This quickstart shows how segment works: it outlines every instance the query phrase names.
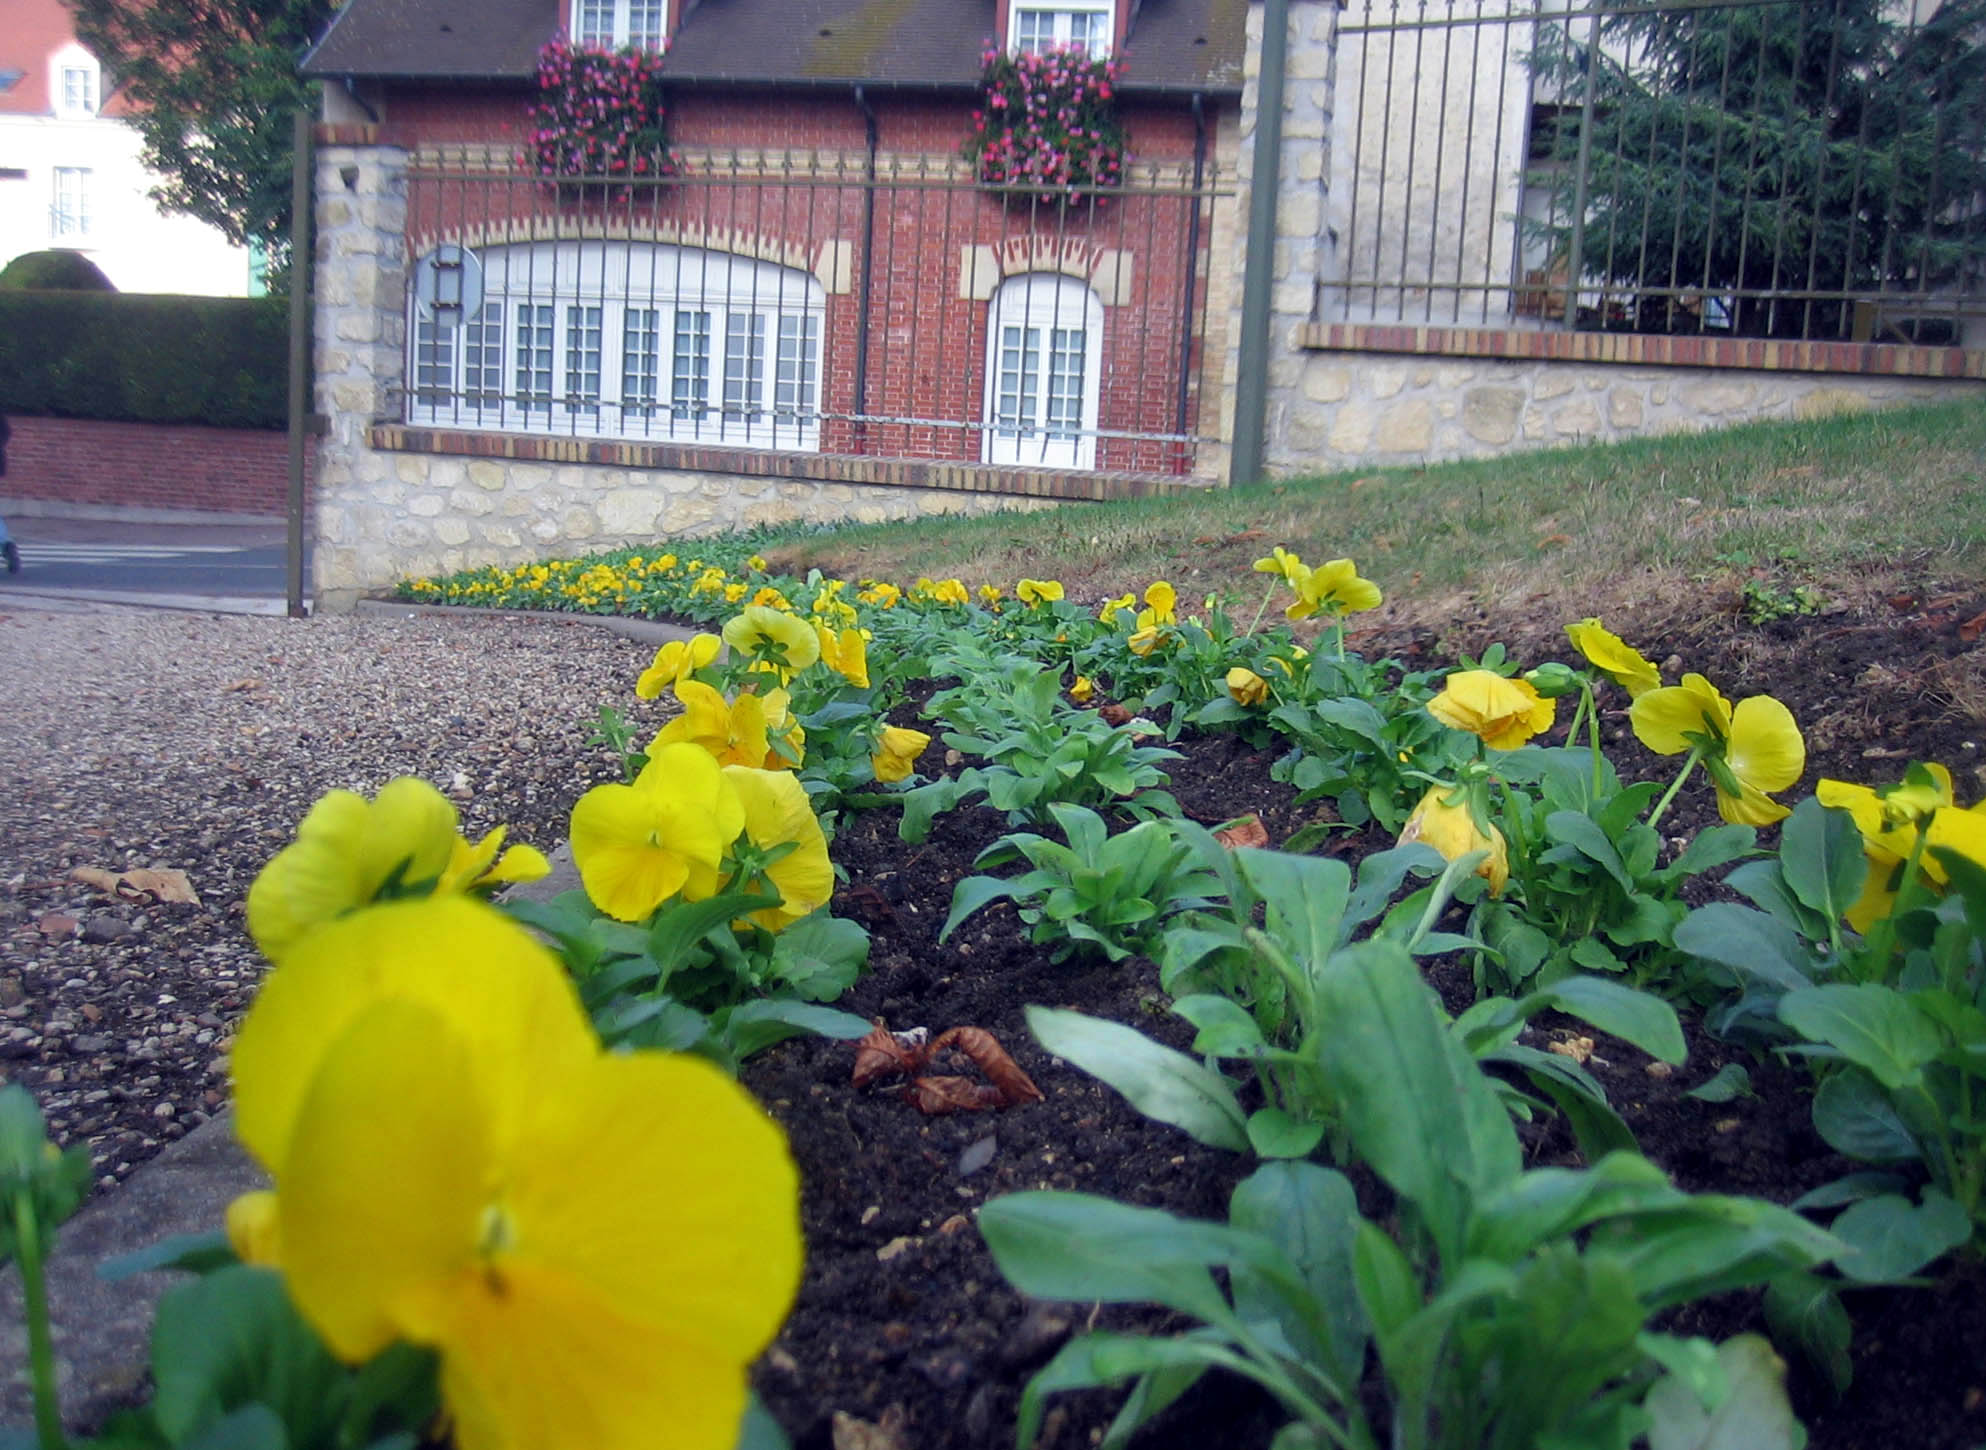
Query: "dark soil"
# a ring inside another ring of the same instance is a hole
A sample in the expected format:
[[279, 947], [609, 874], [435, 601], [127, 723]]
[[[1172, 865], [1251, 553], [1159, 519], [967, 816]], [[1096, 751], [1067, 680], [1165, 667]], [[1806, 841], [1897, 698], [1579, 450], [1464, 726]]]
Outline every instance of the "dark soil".
[[[921, 1450], [1011, 1445], [1018, 1397], [1029, 1376], [1071, 1335], [1089, 1327], [1173, 1328], [1152, 1310], [1031, 1303], [1006, 1286], [974, 1228], [973, 1211], [994, 1195], [1026, 1188], [1078, 1189], [1193, 1216], [1223, 1217], [1230, 1188], [1254, 1166], [1142, 1119], [1113, 1092], [1040, 1050], [1024, 1027], [1024, 1005], [1043, 1002], [1129, 1022], [1162, 1041], [1184, 1047], [1191, 1029], [1169, 1013], [1151, 963], [1052, 966], [1005, 903], [981, 911], [942, 945], [936, 941], [956, 883], [1006, 826], [993, 812], [975, 808], [941, 817], [927, 844], [902, 844], [894, 811], [846, 818], [834, 854], [849, 878], [833, 909], [864, 922], [874, 936], [870, 971], [841, 1005], [896, 1029], [982, 1026], [1006, 1045], [1046, 1098], [1011, 1111], [924, 1118], [894, 1090], [851, 1088], [852, 1045], [813, 1040], [784, 1043], [750, 1064], [743, 1078], [787, 1127], [802, 1172], [809, 1267], [796, 1311], [756, 1375], [759, 1390], [801, 1450], [862, 1445]], [[1825, 776], [1885, 782], [1914, 757], [1950, 764], [1963, 802], [1977, 798], [1981, 720], [1968, 682], [1980, 679], [1979, 621], [1986, 599], [1928, 589], [1844, 614], [1704, 629], [1675, 645], [1733, 699], [1767, 691], [1786, 701], [1809, 734], [1809, 771], [1791, 799]], [[1811, 1131], [1803, 1071], [1745, 1055], [1689, 1023], [1690, 1060], [1669, 1074], [1634, 1049], [1602, 1039], [1589, 1063], [1650, 1156], [1688, 1190], [1747, 1193], [1785, 1202], [1847, 1169]], [[1947, 1268], [1932, 1287], [1853, 1293], [1855, 1384], [1837, 1405], [1808, 1374], [1792, 1371], [1795, 1404], [1818, 1450], [1956, 1450], [1986, 1442], [1986, 1278], [1976, 1263]], [[1312, 815], [1268, 776], [1272, 756], [1220, 737], [1182, 743], [1171, 786], [1191, 817], [1212, 825], [1253, 811], [1278, 844]], [[1209, 1379], [1141, 1437], [1147, 1447], [1266, 1446], [1281, 1418], [1247, 1385]], [[1094, 1444], [1122, 1396], [1101, 1392], [1057, 1397], [1039, 1444], [1069, 1450]], [[1676, 1329], [1719, 1337], [1764, 1326], [1755, 1296], [1736, 1295], [1688, 1310]], [[1365, 650], [1430, 663], [1494, 637], [1485, 621], [1483, 638], [1406, 636], [1360, 640]], [[1716, 1105], [1684, 1096], [1730, 1060], [1748, 1067], [1756, 1096]], [[1716, 820], [1710, 789], [1699, 779], [1668, 818], [1680, 835]], [[1628, 737], [1624, 711], [1607, 721], [1622, 768], [1659, 776], [1663, 767]], [[1526, 1137], [1537, 1162], [1577, 1162], [1567, 1134], [1550, 1128]], [[1436, 967], [1437, 985], [1454, 1008], [1469, 1000], [1467, 971]], [[1526, 660], [1564, 654], [1563, 638], [1540, 633], [1511, 650]], [[1371, 836], [1337, 837], [1332, 849], [1352, 856], [1390, 843]], [[884, 1440], [862, 1441], [850, 1418], [884, 1428]], [[1533, 1030], [1544, 1039], [1570, 1032], [1541, 1022]]]

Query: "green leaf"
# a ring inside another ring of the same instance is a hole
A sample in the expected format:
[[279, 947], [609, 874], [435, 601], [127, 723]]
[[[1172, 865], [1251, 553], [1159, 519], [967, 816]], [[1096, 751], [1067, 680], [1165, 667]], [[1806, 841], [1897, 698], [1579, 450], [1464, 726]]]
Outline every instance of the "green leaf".
[[775, 936], [771, 956], [771, 976], [807, 1001], [826, 1003], [836, 1000], [852, 986], [866, 964], [870, 947], [869, 933], [856, 921], [830, 916], [824, 908], [786, 927]]
[[1862, 838], [1849, 811], [1824, 807], [1816, 796], [1802, 800], [1782, 827], [1780, 854], [1781, 871], [1790, 890], [1798, 900], [1830, 922], [1838, 922], [1859, 897], [1869, 868]]
[[1226, 1227], [1080, 1193], [1031, 1191], [1001, 1196], [984, 1205], [979, 1216], [979, 1228], [1002, 1273], [1020, 1292], [1042, 1298], [1117, 1303], [1157, 1303], [1203, 1320], [1223, 1322], [1229, 1318], [1228, 1304], [1208, 1270], [1251, 1257], [1246, 1237]]
[[744, 1003], [712, 1015], [713, 1029], [741, 1062], [776, 1043], [798, 1035], [813, 1035], [842, 1040], [857, 1040], [870, 1032], [874, 1024], [852, 1014], [824, 1006], [782, 998], [767, 998]]
[[1769, 1282], [1764, 1298], [1764, 1311], [1775, 1342], [1796, 1350], [1827, 1379], [1837, 1397], [1846, 1391], [1854, 1377], [1850, 1349], [1853, 1329], [1840, 1298], [1831, 1282], [1804, 1271], [1782, 1275]]
[[1659, 874], [1664, 881], [1674, 882], [1750, 856], [1756, 849], [1756, 831], [1752, 826], [1725, 824], [1700, 831], [1670, 865]]
[[143, 1248], [103, 1260], [97, 1267], [97, 1276], [106, 1282], [115, 1282], [145, 1272], [168, 1269], [177, 1269], [195, 1273], [205, 1273], [237, 1261], [237, 1257], [225, 1232], [217, 1231], [172, 1235]]
[[1784, 1367], [1767, 1340], [1758, 1335], [1740, 1335], [1718, 1346], [1718, 1361], [1725, 1378], [1725, 1392], [1717, 1404], [1705, 1405], [1689, 1384], [1670, 1374], [1652, 1386], [1643, 1404], [1649, 1418], [1649, 1450], [1803, 1450], [1806, 1435], [1793, 1414], [1784, 1386]]
[[1673, 1206], [1682, 1196], [1662, 1171], [1635, 1152], [1613, 1152], [1599, 1159], [1591, 1169], [1538, 1168], [1529, 1171], [1480, 1200], [1470, 1228], [1469, 1256], [1515, 1265], [1542, 1245], [1565, 1238], [1609, 1217]]
[[1884, 1163], [1913, 1161], [1921, 1158], [1924, 1148], [1892, 1103], [1887, 1093], [1867, 1074], [1857, 1069], [1830, 1074], [1821, 1084], [1814, 1097], [1812, 1116], [1816, 1131], [1836, 1151], [1865, 1162]]
[[338, 1444], [375, 1450], [406, 1437], [407, 1450], [440, 1411], [439, 1351], [398, 1341], [361, 1366], [352, 1377], [351, 1395], [340, 1424]]
[[256, 1403], [244, 1406], [200, 1427], [198, 1431], [178, 1442], [179, 1450], [286, 1450], [290, 1442], [283, 1420], [266, 1405]]
[[1354, 1190], [1343, 1175], [1309, 1162], [1266, 1163], [1236, 1188], [1230, 1203], [1230, 1225], [1262, 1236], [1278, 1247], [1301, 1278], [1294, 1296], [1248, 1265], [1235, 1265], [1230, 1276], [1236, 1310], [1247, 1320], [1274, 1319], [1303, 1360], [1324, 1363], [1347, 1401], [1357, 1392], [1369, 1328], [1359, 1306], [1353, 1279], [1353, 1249], [1360, 1218]]
[[1214, 994], [1194, 994], [1178, 998], [1173, 1004], [1173, 1011], [1198, 1028], [1192, 1051], [1206, 1057], [1258, 1058], [1267, 1051], [1268, 1046], [1253, 1016], [1244, 1008], [1228, 998]]
[[1627, 872], [1614, 843], [1595, 821], [1582, 813], [1571, 811], [1555, 811], [1547, 817], [1545, 825], [1547, 838], [1575, 851], [1598, 866], [1628, 895], [1634, 892], [1635, 884]]
[[750, 1394], [742, 1423], [736, 1450], [790, 1450], [791, 1443], [783, 1428], [767, 1409], [756, 1391]]
[[1666, 1063], [1681, 1064], [1688, 1054], [1675, 1009], [1661, 999], [1618, 982], [1592, 976], [1575, 976], [1561, 980], [1537, 993], [1558, 1010], [1578, 1018]]
[[1896, 1089], [1916, 1083], [1923, 1067], [1934, 1061], [1944, 1044], [1938, 1024], [1897, 990], [1874, 983], [1826, 985], [1789, 992], [1778, 1004], [1778, 1017], [1809, 1041], [1829, 1044], [1887, 1088]]
[[1395, 1190], [1411, 1201], [1437, 1243], [1444, 1263], [1454, 1261], [1463, 1240], [1472, 1197], [1516, 1176], [1523, 1162], [1520, 1144], [1494, 1088], [1448, 1028], [1434, 996], [1411, 957], [1397, 944], [1374, 939], [1335, 954], [1318, 975], [1319, 1017], [1329, 1028], [1320, 1034], [1319, 1064], [1341, 1107], [1352, 1146]]
[[1770, 916], [1729, 902], [1714, 902], [1694, 910], [1675, 927], [1674, 940], [1677, 949], [1730, 968], [1743, 981], [1763, 981], [1788, 992], [1810, 986], [1816, 965], [1813, 951], [1794, 930]]
[[201, 1429], [243, 1407], [259, 1404], [270, 1408], [298, 1443], [315, 1443], [328, 1436], [340, 1417], [349, 1390], [344, 1370], [291, 1307], [280, 1276], [272, 1270], [237, 1264], [172, 1289], [160, 1301], [152, 1329], [153, 1414], [163, 1435], [178, 1446]]
[[1267, 1159], [1306, 1159], [1322, 1141], [1325, 1125], [1320, 1121], [1305, 1121], [1294, 1117], [1281, 1108], [1270, 1106], [1255, 1111], [1248, 1117], [1247, 1130], [1250, 1145], [1258, 1156]]
[[1715, 1075], [1695, 1088], [1688, 1090], [1684, 1095], [1689, 1098], [1715, 1104], [1753, 1095], [1749, 1073], [1743, 1065], [1734, 1062], [1725, 1064]]
[[[1220, 1341], [1199, 1334], [1171, 1338], [1095, 1333], [1071, 1341], [1031, 1379], [1022, 1395], [1017, 1416], [1016, 1445], [1026, 1450], [1037, 1442], [1047, 1395], [1064, 1391], [1113, 1386], [1141, 1376], [1169, 1376], [1171, 1394], [1153, 1394], [1135, 1403], [1145, 1418], [1156, 1414], [1210, 1367], [1233, 1367], [1239, 1358]], [[1120, 1445], [1143, 1420], [1120, 1416], [1109, 1432]]]
[[1351, 872], [1336, 858], [1302, 856], [1245, 847], [1234, 854], [1241, 873], [1265, 904], [1267, 929], [1300, 963], [1313, 971], [1338, 947], [1350, 890]]
[[1917, 1205], [1898, 1194], [1884, 1194], [1857, 1202], [1837, 1216], [1830, 1227], [1833, 1233], [1849, 1245], [1851, 1251], [1837, 1261], [1843, 1275], [1860, 1283], [1899, 1283], [1970, 1239], [1972, 1224], [1964, 1209], [1952, 1197], [1928, 1187]]
[[1206, 1145], [1238, 1152], [1248, 1151], [1247, 1121], [1227, 1080], [1192, 1058], [1160, 1044], [1126, 1026], [1072, 1012], [1032, 1005], [1025, 1009], [1029, 1026], [1043, 1047], [1114, 1088], [1145, 1116], [1179, 1128]]
[[1418, 1275], [1400, 1249], [1381, 1229], [1361, 1218], [1355, 1226], [1353, 1245], [1353, 1277], [1360, 1304], [1374, 1333], [1382, 1342], [1391, 1338], [1424, 1307]]
[[1513, 1043], [1478, 1054], [1480, 1062], [1507, 1062], [1520, 1068], [1534, 1087], [1549, 1097], [1566, 1117], [1580, 1149], [1589, 1160], [1596, 1161], [1610, 1153], [1638, 1150], [1636, 1140], [1624, 1120], [1613, 1110], [1598, 1082], [1572, 1059]]

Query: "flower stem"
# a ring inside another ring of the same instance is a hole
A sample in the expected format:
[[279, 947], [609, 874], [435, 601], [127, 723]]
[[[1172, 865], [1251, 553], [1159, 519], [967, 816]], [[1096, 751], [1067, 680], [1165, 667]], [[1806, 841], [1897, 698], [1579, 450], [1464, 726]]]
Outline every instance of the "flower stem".
[[1275, 583], [1273, 579], [1268, 586], [1248, 629], [1243, 633], [1247, 636], [1252, 636], [1264, 615], [1275, 590]]
[[1678, 775], [1664, 794], [1658, 801], [1648, 818], [1646, 823], [1651, 829], [1655, 827], [1679, 791], [1684, 782], [1698, 763], [1702, 753], [1700, 747], [1692, 747]]
[[17, 1258], [21, 1274], [37, 1437], [39, 1450], [65, 1450], [58, 1400], [44, 1280], [40, 1226], [28, 1192], [18, 1192], [12, 1196]]
[[1587, 710], [1590, 747], [1592, 755], [1591, 769], [1592, 795], [1597, 802], [1602, 793], [1602, 764], [1600, 731], [1597, 702], [1590, 683], [1582, 682], [1582, 707]]

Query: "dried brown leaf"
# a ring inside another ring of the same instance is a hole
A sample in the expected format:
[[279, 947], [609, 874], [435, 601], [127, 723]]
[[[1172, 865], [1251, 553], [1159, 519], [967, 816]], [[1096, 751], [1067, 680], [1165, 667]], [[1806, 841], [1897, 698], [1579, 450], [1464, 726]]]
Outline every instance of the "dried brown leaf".
[[1112, 703], [1098, 707], [1097, 714], [1108, 724], [1114, 726], [1123, 726], [1131, 720], [1131, 712], [1124, 706]]
[[858, 1041], [852, 1077], [853, 1086], [860, 1088], [880, 1079], [901, 1075], [913, 1075], [922, 1067], [922, 1055], [908, 1048], [886, 1028], [882, 1019], [875, 1019], [873, 1031]]
[[1043, 1094], [989, 1031], [975, 1027], [954, 1027], [933, 1040], [930, 1053], [932, 1057], [947, 1047], [954, 1048], [965, 1056], [983, 1075], [999, 1095], [997, 1106], [1006, 1107], [1043, 1099]]
[[90, 867], [77, 867], [70, 872], [71, 878], [93, 886], [107, 894], [134, 901], [152, 900], [163, 903], [198, 905], [199, 899], [186, 873], [176, 869], [136, 868], [118, 873]]
[[871, 1423], [839, 1410], [833, 1414], [831, 1433], [832, 1450], [909, 1450], [903, 1433], [907, 1422], [907, 1413], [901, 1404], [892, 1404], [883, 1411], [877, 1422]]
[[1214, 832], [1215, 839], [1229, 849], [1246, 848], [1266, 848], [1269, 844], [1268, 834], [1257, 816], [1251, 815], [1238, 819], [1229, 825]]
[[917, 1078], [904, 1089], [906, 1100], [927, 1116], [938, 1116], [960, 1111], [980, 1111], [1004, 1106], [1001, 1089], [989, 1082], [983, 1083], [962, 1076], [928, 1076]]

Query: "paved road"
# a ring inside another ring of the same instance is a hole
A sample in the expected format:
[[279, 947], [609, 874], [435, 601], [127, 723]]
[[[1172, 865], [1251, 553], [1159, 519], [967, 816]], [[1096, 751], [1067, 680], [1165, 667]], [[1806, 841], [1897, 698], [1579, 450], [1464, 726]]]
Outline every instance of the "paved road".
[[283, 524], [198, 524], [10, 517], [8, 525], [21, 554], [21, 572], [12, 576], [0, 571], [0, 601], [12, 594], [133, 595], [162, 600], [282, 601], [286, 595], [286, 536]]

